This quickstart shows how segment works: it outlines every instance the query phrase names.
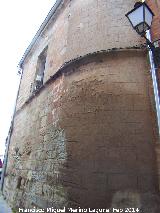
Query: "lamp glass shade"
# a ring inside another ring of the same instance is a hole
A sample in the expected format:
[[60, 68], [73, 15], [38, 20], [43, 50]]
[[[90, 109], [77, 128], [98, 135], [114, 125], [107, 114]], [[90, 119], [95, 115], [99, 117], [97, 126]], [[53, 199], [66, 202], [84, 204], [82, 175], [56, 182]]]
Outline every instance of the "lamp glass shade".
[[153, 18], [153, 13], [151, 13], [149, 9], [146, 7], [145, 8], [145, 22], [149, 25], [147, 26], [151, 26]]
[[134, 28], [138, 25], [143, 22], [143, 6], [142, 6], [138, 8], [132, 12], [128, 14], [128, 17], [130, 21]]
[[133, 27], [137, 32], [137, 33], [141, 35], [145, 33], [146, 31], [150, 29], [152, 22], [154, 14], [153, 13], [146, 3], [141, 3], [132, 10], [126, 14], [126, 15]]

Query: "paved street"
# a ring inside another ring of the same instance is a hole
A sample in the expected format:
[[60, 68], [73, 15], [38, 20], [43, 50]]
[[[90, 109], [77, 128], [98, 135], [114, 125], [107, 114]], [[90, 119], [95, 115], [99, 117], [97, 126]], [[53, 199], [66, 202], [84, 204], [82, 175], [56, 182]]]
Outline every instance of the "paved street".
[[2, 195], [0, 191], [0, 213], [12, 213], [12, 211], [9, 207], [5, 200], [4, 200]]

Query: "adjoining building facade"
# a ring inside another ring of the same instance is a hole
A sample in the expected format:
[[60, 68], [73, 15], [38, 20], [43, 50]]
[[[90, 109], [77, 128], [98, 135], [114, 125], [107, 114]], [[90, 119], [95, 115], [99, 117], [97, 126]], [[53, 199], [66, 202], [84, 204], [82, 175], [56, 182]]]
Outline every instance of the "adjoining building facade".
[[3, 193], [13, 207], [30, 208], [34, 206], [38, 208], [45, 208], [49, 207], [60, 208], [65, 207], [106, 208], [119, 207], [117, 208], [133, 207], [157, 211], [159, 207], [159, 184], [155, 146], [158, 140], [158, 134], [153, 90], [149, 63], [147, 59], [147, 50], [141, 47], [144, 42], [131, 28], [125, 15], [134, 6], [135, 0], [84, 0], [58, 0], [50, 12], [31, 43], [20, 63], [22, 70], [22, 75], [10, 140], [7, 165], [3, 187]]

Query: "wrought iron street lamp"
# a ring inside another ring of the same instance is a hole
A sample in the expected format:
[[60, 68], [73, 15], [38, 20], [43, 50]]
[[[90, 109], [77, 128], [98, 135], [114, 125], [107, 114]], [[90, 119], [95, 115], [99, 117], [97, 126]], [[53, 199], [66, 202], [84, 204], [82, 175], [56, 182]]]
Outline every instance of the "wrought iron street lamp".
[[152, 22], [154, 14], [153, 13], [146, 3], [137, 2], [134, 7], [135, 8], [126, 14], [126, 15], [133, 27], [137, 32], [139, 34], [142, 36], [145, 35], [146, 31], [150, 29]]
[[160, 50], [159, 46], [154, 46], [155, 42], [151, 43], [146, 37], [146, 31], [150, 29], [151, 27], [152, 22], [154, 14], [147, 4], [144, 2], [139, 2], [135, 3], [134, 7], [131, 11], [126, 14], [126, 16], [129, 20], [132, 26], [140, 36], [144, 37], [146, 40], [146, 42], [151, 51], [152, 51], [155, 64], [156, 67], [160, 66]]

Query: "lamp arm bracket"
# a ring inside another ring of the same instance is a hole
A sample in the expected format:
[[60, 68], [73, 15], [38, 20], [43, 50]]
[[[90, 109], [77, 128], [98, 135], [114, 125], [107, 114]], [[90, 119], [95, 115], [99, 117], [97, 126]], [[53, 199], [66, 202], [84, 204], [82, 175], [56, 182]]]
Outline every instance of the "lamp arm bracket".
[[156, 68], [160, 67], [160, 47], [158, 46], [157, 48], [154, 44], [154, 43], [160, 41], [160, 39], [156, 40], [152, 42], [143, 34], [142, 37], [146, 39], [146, 43], [152, 52], [153, 56], [153, 59], [155, 64], [155, 68]]
[[146, 42], [146, 43], [149, 47], [152, 52], [154, 52], [155, 48], [154, 44], [144, 35], [146, 34], [142, 34], [141, 37], [145, 38]]

